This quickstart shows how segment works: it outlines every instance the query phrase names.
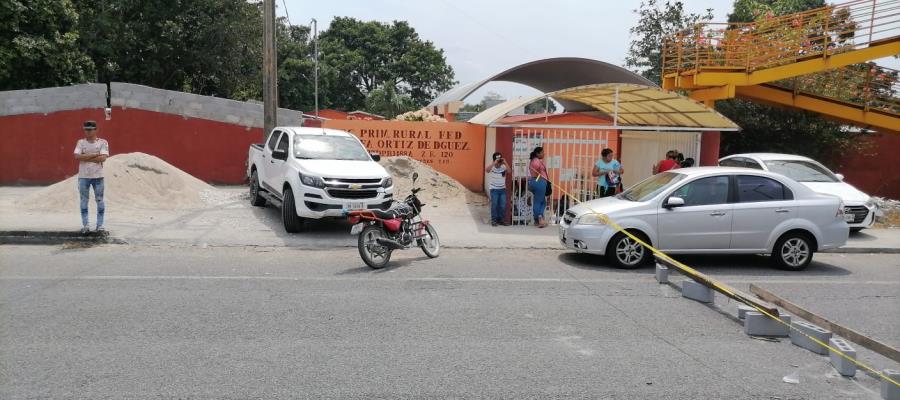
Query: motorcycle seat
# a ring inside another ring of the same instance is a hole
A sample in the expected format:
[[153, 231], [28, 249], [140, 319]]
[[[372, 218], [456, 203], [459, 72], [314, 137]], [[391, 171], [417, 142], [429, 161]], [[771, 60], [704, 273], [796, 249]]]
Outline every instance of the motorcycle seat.
[[378, 218], [383, 219], [394, 219], [412, 216], [413, 212], [412, 208], [405, 204], [399, 204], [387, 210], [381, 210], [375, 209], [371, 210], [374, 215]]

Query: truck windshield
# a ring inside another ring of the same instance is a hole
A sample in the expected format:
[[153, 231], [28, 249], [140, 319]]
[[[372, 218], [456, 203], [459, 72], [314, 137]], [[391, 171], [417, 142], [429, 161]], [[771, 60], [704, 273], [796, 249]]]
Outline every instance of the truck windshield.
[[296, 135], [294, 138], [294, 149], [295, 157], [299, 159], [336, 160], [369, 161], [370, 157], [367, 151], [354, 137], [340, 136], [314, 135]]

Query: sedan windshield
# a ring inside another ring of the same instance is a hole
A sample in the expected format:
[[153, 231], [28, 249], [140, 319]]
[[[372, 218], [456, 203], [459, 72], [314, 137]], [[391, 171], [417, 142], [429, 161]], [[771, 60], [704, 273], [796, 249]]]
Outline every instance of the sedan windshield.
[[294, 149], [295, 157], [299, 159], [332, 160], [368, 161], [371, 158], [366, 150], [354, 137], [342, 136], [312, 135], [296, 135], [294, 138]]
[[650, 177], [638, 183], [619, 195], [619, 197], [627, 200], [641, 202], [647, 201], [651, 199], [670, 185], [683, 179], [685, 175], [672, 172], [665, 172]]
[[765, 161], [766, 165], [770, 171], [786, 176], [799, 182], [838, 182], [838, 179], [827, 169], [816, 163], [800, 160], [772, 160], [770, 161]]

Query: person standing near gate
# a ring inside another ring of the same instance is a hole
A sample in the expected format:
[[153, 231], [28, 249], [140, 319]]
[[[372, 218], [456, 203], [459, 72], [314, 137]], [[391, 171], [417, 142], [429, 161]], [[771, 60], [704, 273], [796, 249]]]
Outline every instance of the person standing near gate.
[[621, 184], [621, 176], [624, 172], [620, 162], [614, 158], [614, 150], [607, 148], [601, 151], [602, 158], [596, 162], [591, 175], [598, 178], [599, 193], [599, 197], [607, 197], [615, 195], [617, 189]]
[[492, 156], [492, 162], [486, 166], [485, 172], [489, 174], [488, 180], [491, 203], [491, 226], [505, 225], [507, 199], [506, 184], [506, 176], [508, 168], [507, 163], [500, 152], [495, 152]]
[[545, 163], [543, 162], [544, 154], [544, 150], [541, 146], [537, 146], [530, 154], [530, 162], [529, 167], [531, 179], [529, 179], [529, 189], [533, 194], [533, 215], [537, 228], [545, 228], [547, 224], [544, 218], [544, 214], [547, 202], [547, 193], [550, 183]]
[[658, 163], [653, 167], [653, 175], [658, 174], [672, 169], [679, 168], [679, 164], [676, 160], [679, 153], [677, 150], [669, 150], [666, 154], [666, 158]]
[[80, 198], [80, 209], [82, 224], [81, 234], [89, 233], [88, 205], [91, 187], [93, 188], [97, 209], [96, 232], [105, 234], [104, 221], [105, 206], [104, 199], [104, 186], [103, 164], [109, 156], [109, 147], [107, 141], [97, 137], [97, 126], [95, 121], [89, 120], [83, 123], [85, 138], [78, 141], [74, 150], [74, 158], [79, 161], [78, 186]]

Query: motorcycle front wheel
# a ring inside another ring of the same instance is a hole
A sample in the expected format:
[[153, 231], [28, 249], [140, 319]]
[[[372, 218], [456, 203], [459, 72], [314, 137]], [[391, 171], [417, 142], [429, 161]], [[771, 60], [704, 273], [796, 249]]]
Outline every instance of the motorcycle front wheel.
[[363, 229], [358, 238], [358, 250], [361, 257], [370, 268], [377, 269], [385, 268], [391, 257], [392, 250], [376, 242], [378, 238], [386, 237], [382, 228], [376, 225], [369, 225]]
[[434, 258], [438, 257], [440, 250], [440, 241], [435, 229], [429, 224], [425, 228], [425, 236], [419, 239], [421, 248], [426, 255], [430, 258]]

